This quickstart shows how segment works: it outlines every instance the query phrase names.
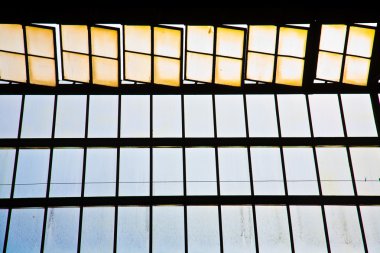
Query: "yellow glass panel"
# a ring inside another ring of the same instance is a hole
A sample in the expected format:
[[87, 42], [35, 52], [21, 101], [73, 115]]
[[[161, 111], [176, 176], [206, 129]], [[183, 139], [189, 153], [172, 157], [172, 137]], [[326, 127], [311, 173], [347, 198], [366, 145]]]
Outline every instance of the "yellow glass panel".
[[368, 77], [370, 65], [370, 60], [368, 59], [360, 58], [358, 57], [346, 56], [344, 71], [343, 78], [343, 82], [345, 83], [363, 86], [366, 86], [367, 84]]
[[50, 86], [56, 86], [56, 73], [55, 60], [38, 57], [29, 56], [28, 58], [29, 72], [30, 83], [39, 85]]
[[326, 52], [320, 51], [322, 52], [319, 52], [316, 77], [320, 79], [328, 80], [338, 82], [340, 81], [340, 77], [342, 66], [342, 55], [333, 53]]
[[118, 56], [118, 34], [116, 30], [112, 29], [103, 28], [97, 27], [91, 27], [91, 46], [92, 54], [97, 56], [101, 56], [113, 58], [117, 58]]
[[213, 53], [214, 31], [214, 27], [212, 26], [188, 26], [187, 29], [187, 50], [211, 54]]
[[138, 52], [150, 54], [151, 52], [151, 27], [149, 26], [133, 26], [125, 25], [124, 28], [124, 36], [125, 50]]
[[249, 28], [249, 32], [248, 49], [254, 51], [269, 53], [274, 54], [275, 52], [276, 38], [277, 28], [276, 26], [268, 25], [264, 25], [262, 26], [250, 26]]
[[204, 82], [212, 82], [212, 77], [213, 57], [209, 55], [208, 55], [193, 53], [188, 52], [187, 54], [186, 63], [186, 78], [192, 80]]
[[304, 57], [305, 55], [306, 48], [307, 34], [307, 30], [301, 29], [282, 27], [280, 29], [279, 38], [278, 53], [282, 55], [286, 55], [298, 57]]
[[0, 24], [0, 50], [10, 51], [13, 52], [24, 53], [24, 42], [22, 26], [17, 24]]
[[247, 69], [246, 76], [247, 74], [247, 79], [266, 82], [272, 82], [273, 78], [274, 64], [274, 56], [265, 54], [253, 53], [249, 52], [248, 55], [247, 65]]
[[330, 51], [341, 53], [343, 53], [345, 41], [346, 33], [346, 29], [347, 29], [346, 25], [322, 25], [320, 41], [320, 49]]
[[88, 27], [85, 25], [62, 25], [61, 27], [62, 45], [62, 49], [64, 50], [88, 54], [89, 49], [88, 46]]
[[350, 27], [347, 48], [347, 54], [358, 55], [358, 56], [367, 57], [371, 57], [375, 31], [374, 29], [370, 29], [358, 27]]
[[218, 26], [217, 31], [216, 54], [219, 55], [227, 56], [231, 57], [242, 58], [243, 53], [244, 39], [244, 32], [243, 30], [224, 28], [219, 27]]
[[276, 74], [276, 83], [289, 85], [294, 86], [302, 86], [303, 73], [304, 65], [304, 60], [287, 57], [278, 57], [277, 63]]
[[2, 52], [0, 52], [0, 79], [3, 80], [13, 81], [20, 82], [26, 82], [26, 70], [25, 57], [26, 56], [17, 54]]
[[55, 45], [54, 44], [54, 30], [50, 28], [42, 28], [38, 27], [26, 26], [26, 34], [28, 54], [53, 58], [54, 56]]
[[87, 83], [90, 81], [89, 66], [89, 56], [87, 55], [78, 54], [74, 53], [63, 52], [63, 79]]
[[151, 56], [146, 55], [142, 54], [133, 53], [125, 52], [125, 67], [124, 71], [125, 79], [129, 80], [145, 82], [151, 82]]
[[92, 57], [92, 65], [93, 83], [112, 87], [118, 87], [119, 82], [118, 61], [116, 60], [108, 59], [97, 57]]
[[172, 29], [159, 27], [154, 27], [154, 54], [164, 56], [179, 58], [181, 54], [181, 31], [176, 29]]
[[239, 60], [221, 57], [217, 57], [216, 59], [215, 74], [215, 83], [226, 85], [239, 87], [241, 86], [242, 66], [242, 60]]
[[158, 84], [162, 84], [172, 86], [180, 86], [180, 60], [171, 59], [160, 57], [155, 57], [154, 60], [154, 83]]

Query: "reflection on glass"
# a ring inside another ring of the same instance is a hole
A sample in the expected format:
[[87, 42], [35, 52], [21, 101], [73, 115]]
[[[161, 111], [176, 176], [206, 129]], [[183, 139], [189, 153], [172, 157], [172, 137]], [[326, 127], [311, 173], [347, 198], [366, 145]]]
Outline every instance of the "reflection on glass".
[[150, 99], [149, 95], [122, 95], [121, 102], [121, 137], [150, 137]]
[[361, 206], [360, 208], [362, 217], [365, 235], [367, 245], [368, 249], [368, 252], [379, 252], [380, 250], [380, 218], [379, 214], [380, 210], [380, 206]]
[[14, 149], [0, 149], [0, 199], [3, 198], [8, 198], [10, 197], [12, 181], [13, 176], [13, 172], [15, 157], [16, 150]]
[[6, 209], [0, 209], [0, 252], [3, 252], [4, 242], [3, 244], [5, 237], [6, 227], [8, 214], [8, 210]]
[[185, 137], [213, 137], [214, 135], [213, 114], [212, 95], [184, 95], [184, 99], [185, 129]]
[[88, 134], [89, 137], [106, 138], [113, 138], [117, 137], [118, 115], [118, 95], [90, 95], [90, 100]]
[[217, 132], [217, 137], [245, 137], [246, 135], [245, 123], [244, 108], [243, 98], [242, 95], [215, 95], [216, 116]]
[[20, 82], [26, 82], [27, 80], [26, 73], [26, 69], [25, 56], [23, 55], [13, 53], [1, 52], [0, 50], [0, 79], [4, 80]]
[[181, 105], [181, 97], [178, 95], [153, 95], [153, 137], [181, 137], [182, 135]]
[[248, 48], [249, 50], [261, 52], [273, 54], [275, 53], [275, 48], [276, 40], [277, 26], [267, 25], [258, 26], [254, 25], [256, 26], [249, 26], [249, 31]]

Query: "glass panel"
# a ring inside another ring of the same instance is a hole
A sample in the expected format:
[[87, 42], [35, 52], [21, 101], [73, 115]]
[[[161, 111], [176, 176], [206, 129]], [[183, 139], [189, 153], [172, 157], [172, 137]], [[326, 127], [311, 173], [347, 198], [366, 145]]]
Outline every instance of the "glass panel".
[[320, 206], [290, 206], [290, 211], [292, 223], [293, 238], [294, 242], [295, 252], [305, 252], [316, 253], [327, 252], [324, 228], [322, 214]]
[[217, 132], [217, 137], [246, 137], [245, 121], [243, 95], [215, 95], [216, 116]]
[[294, 86], [302, 86], [303, 75], [304, 65], [304, 60], [287, 57], [278, 57], [277, 61], [276, 76], [276, 83]]
[[0, 50], [10, 51], [13, 52], [24, 53], [24, 47], [23, 30], [22, 25], [18, 24], [0, 24]]
[[276, 26], [268, 25], [265, 25], [261, 26], [249, 26], [249, 30], [248, 49], [249, 50], [260, 52], [275, 54], [276, 35], [277, 31], [277, 27]]
[[90, 76], [89, 57], [88, 55], [84, 55], [73, 53], [64, 52], [62, 53], [63, 59], [63, 79], [71, 80], [75, 81], [88, 83], [90, 80]]
[[81, 53], [88, 54], [88, 29], [86, 25], [61, 25], [61, 31], [62, 49], [64, 50]]
[[239, 60], [222, 57], [216, 57], [215, 74], [215, 83], [226, 85], [239, 87], [241, 86], [242, 66], [242, 60]]
[[347, 136], [377, 136], [377, 132], [373, 114], [370, 97], [368, 94], [342, 94], [341, 96], [342, 102], [347, 131]]
[[97, 27], [91, 27], [91, 51], [93, 55], [113, 58], [117, 58], [118, 56], [118, 39], [119, 41], [118, 35], [118, 31], [114, 29], [105, 28]]
[[284, 156], [284, 160], [286, 172], [288, 193], [290, 195], [318, 195], [319, 193], [313, 153], [313, 149], [308, 147], [296, 147], [298, 148], [291, 147], [283, 148]]
[[181, 38], [182, 36], [181, 31], [183, 30], [174, 29], [159, 27], [154, 27], [154, 54], [158, 55], [171, 57], [178, 58], [181, 56]]
[[44, 248], [44, 252], [53, 252], [60, 253], [77, 252], [78, 231], [79, 225], [79, 208], [49, 208], [48, 211], [46, 223], [45, 241]]
[[230, 56], [228, 57], [242, 58], [243, 54], [244, 38], [245, 35], [244, 30], [233, 29], [227, 28], [218, 27], [217, 30], [216, 53], [217, 55]]
[[211, 83], [212, 81], [213, 56], [188, 52], [186, 55], [186, 78], [192, 80], [204, 82]]
[[16, 150], [14, 149], [0, 149], [0, 199], [3, 198], [8, 198], [10, 197], [13, 175], [15, 156]]
[[319, 171], [323, 195], [353, 195], [353, 190], [352, 181], [350, 173], [346, 149], [342, 147], [326, 148], [328, 147], [320, 148], [316, 148]]
[[57, 108], [55, 126], [55, 138], [83, 138], [85, 135], [86, 111], [86, 103], [87, 97], [84, 95], [58, 95]]
[[150, 148], [120, 148], [120, 159], [119, 192], [119, 196], [148, 196], [150, 187]]
[[307, 32], [309, 31], [302, 29], [297, 29], [293, 28], [281, 27], [279, 33], [279, 37], [278, 54], [299, 57], [304, 57], [305, 55], [306, 48]]
[[154, 57], [154, 83], [158, 84], [162, 84], [172, 86], [180, 86], [181, 81], [180, 78], [181, 64], [180, 60], [172, 59], [161, 57]]
[[217, 193], [216, 171], [215, 150], [214, 148], [186, 148], [186, 169], [187, 191], [187, 195], [216, 195]]
[[285, 195], [282, 168], [280, 149], [276, 148], [264, 147], [266, 148], [259, 147], [251, 148], [251, 153], [252, 171], [254, 191], [254, 195]]
[[0, 252], [3, 252], [4, 248], [4, 242], [6, 230], [7, 220], [8, 214], [8, 210], [6, 209], [0, 209]]
[[129, 80], [145, 82], [151, 82], [151, 56], [141, 54], [125, 52], [124, 59], [125, 63], [124, 61], [125, 66], [124, 71], [125, 79]]
[[88, 253], [101, 252], [113, 252], [114, 232], [114, 216], [115, 212], [114, 207], [84, 207], [83, 210], [82, 233], [81, 242], [81, 252], [83, 253], [90, 252]]
[[149, 207], [119, 207], [118, 212], [118, 219], [117, 252], [134, 253], [138, 252], [141, 253], [149, 253]]
[[50, 150], [48, 149], [20, 149], [18, 158], [16, 176], [14, 196], [16, 198], [22, 198], [45, 197], [46, 195], [46, 190], [48, 173]]
[[90, 106], [89, 111], [88, 136], [91, 137], [113, 137], [113, 138], [117, 137], [118, 119], [118, 95], [90, 95]]
[[183, 207], [163, 206], [159, 206], [157, 207], [153, 207], [153, 253], [166, 253], [183, 252], [185, 251], [184, 238], [184, 212]]
[[254, 231], [252, 207], [250, 206], [222, 206], [221, 213], [222, 217], [222, 221], [223, 241], [224, 252], [229, 253], [239, 252], [240, 253], [246, 253], [255, 252], [255, 235]]
[[56, 86], [56, 67], [55, 60], [38, 57], [29, 56], [28, 59], [29, 73], [30, 83], [35, 84], [49, 86]]
[[343, 77], [343, 82], [346, 83], [357, 85], [366, 86], [367, 84], [368, 77], [370, 64], [370, 60], [368, 59], [360, 58], [358, 57], [346, 56], [346, 58]]
[[54, 33], [54, 29], [50, 28], [44, 28], [29, 26], [25, 27], [26, 31], [26, 35], [27, 45], [28, 54], [32, 55], [48, 57], [53, 58], [55, 53]]
[[338, 98], [336, 94], [315, 94], [313, 95], [309, 95], [309, 99], [311, 116], [313, 128], [313, 132], [315, 137], [342, 137], [344, 136], [342, 124], [340, 111]]
[[181, 96], [177, 95], [153, 95], [153, 137], [182, 137], [182, 130], [181, 107]]
[[212, 253], [219, 253], [220, 251], [219, 229], [218, 208], [213, 206], [187, 206], [188, 242], [188, 253], [201, 253], [205, 252]]
[[125, 25], [124, 28], [124, 34], [125, 50], [144, 53], [150, 54], [151, 52], [151, 27], [149, 26], [135, 26]]
[[272, 82], [273, 80], [274, 62], [274, 56], [270, 55], [257, 53], [253, 53], [249, 52], [248, 54], [246, 79], [248, 79], [266, 82]]
[[380, 210], [380, 206], [361, 206], [360, 208], [362, 217], [365, 235], [367, 245], [368, 249], [368, 252], [379, 252], [380, 250], [380, 215], [379, 217]]
[[277, 95], [278, 103], [280, 120], [282, 137], [310, 137], [310, 132], [308, 115], [306, 102], [305, 95]]
[[119, 67], [118, 60], [107, 59], [98, 57], [92, 57], [92, 65], [93, 83], [112, 87], [118, 87], [119, 81]]
[[4, 80], [20, 82], [25, 82], [27, 81], [26, 74], [26, 68], [25, 57], [26, 56], [17, 54], [4, 52], [0, 52], [0, 79]]
[[317, 72], [316, 77], [321, 79], [333, 81], [338, 82], [340, 81], [340, 78], [342, 66], [342, 58], [343, 58], [341, 54], [338, 54], [326, 52], [319, 52], [318, 59]]
[[220, 191], [221, 195], [251, 195], [249, 170], [247, 148], [218, 148], [219, 169], [220, 181]]
[[81, 192], [83, 164], [83, 149], [56, 148], [53, 152], [53, 157], [51, 177], [50, 190], [50, 197], [81, 197]]
[[153, 148], [153, 195], [183, 195], [183, 175], [182, 152], [182, 148]]
[[278, 137], [278, 133], [276, 112], [274, 96], [272, 95], [246, 95], [247, 109], [248, 119], [249, 133], [250, 137]]
[[349, 34], [347, 46], [347, 54], [357, 55], [359, 56], [366, 57], [370, 58], [372, 54], [373, 40], [374, 42], [375, 29], [369, 29], [358, 27], [351, 26], [349, 30]]
[[350, 151], [355, 178], [356, 186], [358, 195], [380, 195], [380, 148], [376, 147], [351, 147]]
[[211, 54], [213, 53], [214, 37], [214, 27], [212, 26], [187, 26], [187, 50]]
[[333, 252], [365, 252], [364, 250], [360, 228], [358, 218], [358, 214], [355, 206], [325, 206], [326, 219], [328, 231], [331, 250]]
[[40, 208], [28, 208], [24, 209], [13, 209], [11, 214], [11, 218], [8, 238], [8, 242], [6, 252], [9, 253], [19, 253], [21, 252], [36, 253], [40, 252], [41, 240], [44, 215], [44, 209]]
[[121, 95], [121, 137], [150, 137], [150, 95]]
[[343, 53], [345, 43], [346, 31], [346, 25], [322, 25], [320, 43], [320, 49], [330, 51], [341, 53]]
[[285, 206], [256, 206], [256, 210], [258, 238], [259, 248], [260, 252], [281, 253], [287, 252], [291, 252], [291, 248], [289, 230], [288, 224], [287, 211]]
[[86, 169], [85, 182], [85, 189], [84, 196], [115, 196], [116, 180], [116, 173], [117, 153], [116, 148], [88, 148], [87, 151]]
[[22, 95], [1, 95], [0, 98], [0, 138], [17, 138], [18, 134], [20, 114]]
[[185, 133], [186, 137], [214, 137], [213, 112], [212, 95], [184, 95], [184, 100], [185, 128]]

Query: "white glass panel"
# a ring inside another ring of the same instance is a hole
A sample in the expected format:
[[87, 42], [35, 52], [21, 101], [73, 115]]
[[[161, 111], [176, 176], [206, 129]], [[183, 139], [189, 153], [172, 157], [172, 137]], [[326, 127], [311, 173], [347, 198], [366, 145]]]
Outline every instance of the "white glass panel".
[[113, 58], [117, 58], [118, 56], [118, 41], [119, 39], [117, 30], [98, 27], [91, 27], [91, 44], [92, 54], [94, 55], [108, 57]]
[[122, 95], [121, 102], [121, 137], [150, 137], [150, 95]]
[[88, 136], [93, 137], [104, 138], [117, 137], [118, 117], [118, 95], [90, 95], [90, 101], [88, 131]]
[[362, 217], [365, 235], [367, 245], [368, 249], [368, 252], [376, 252], [380, 251], [380, 215], [379, 217], [380, 210], [380, 206], [361, 206], [360, 208]]
[[125, 52], [124, 57], [124, 78], [128, 80], [144, 82], [151, 82], [151, 56], [146, 55], [142, 54], [136, 53]]
[[213, 112], [212, 95], [185, 95], [184, 98], [185, 129], [185, 133], [186, 137], [214, 137]]
[[61, 29], [62, 49], [65, 50], [88, 54], [88, 29], [86, 25], [61, 25]]
[[279, 33], [279, 38], [278, 53], [282, 55], [286, 55], [298, 57], [303, 57], [305, 56], [306, 46], [307, 34], [307, 30], [301, 29], [291, 28], [285, 27], [281, 27]]
[[249, 52], [248, 54], [247, 65], [247, 70], [246, 75], [247, 79], [255, 80], [265, 82], [272, 82], [273, 80], [274, 62], [274, 56], [265, 54], [253, 53]]
[[344, 69], [343, 78], [343, 82], [345, 83], [362, 86], [366, 86], [367, 84], [369, 72], [370, 65], [371, 61], [368, 59], [357, 57], [350, 56], [346, 56]]
[[225, 85], [239, 87], [241, 86], [242, 70], [242, 60], [233, 59], [229, 58], [221, 57], [216, 57], [215, 70], [215, 83]]
[[264, 25], [262, 26], [251, 26], [250, 25], [249, 30], [248, 49], [254, 51], [269, 53], [273, 54], [275, 53], [276, 35], [277, 31], [277, 27], [276, 26], [268, 25]]
[[276, 83], [294, 86], [302, 86], [303, 75], [304, 69], [304, 60], [288, 57], [278, 57], [277, 61], [276, 76]]
[[135, 26], [125, 25], [124, 28], [124, 34], [125, 50], [138, 52], [145, 53], [149, 54], [151, 51], [151, 27], [149, 26]]
[[343, 53], [345, 43], [346, 33], [346, 25], [322, 25], [320, 43], [320, 49], [330, 51], [341, 53]]
[[212, 82], [212, 78], [213, 58], [211, 55], [207, 55], [188, 52], [186, 55], [186, 78], [192, 80], [210, 83]]
[[26, 56], [17, 54], [4, 52], [0, 52], [0, 79], [5, 80], [19, 82], [25, 82], [27, 81], [26, 74], [26, 68], [25, 57]]
[[63, 55], [63, 79], [70, 80], [87, 83], [90, 81], [90, 76], [89, 57], [88, 55], [84, 55], [73, 53], [63, 52], [62, 57]]
[[159, 27], [154, 27], [154, 54], [164, 56], [179, 58], [181, 54], [181, 31], [182, 30]]
[[18, 134], [20, 115], [21, 103], [22, 95], [1, 95], [0, 98], [0, 138], [17, 138]]
[[228, 57], [242, 58], [243, 53], [244, 39], [245, 34], [243, 30], [234, 29], [218, 27], [217, 30], [216, 53], [217, 55], [230, 56]]
[[372, 53], [373, 42], [374, 42], [375, 29], [370, 29], [359, 27], [351, 26], [349, 30], [349, 35], [347, 45], [347, 54], [356, 55], [364, 57], [371, 57]]
[[54, 56], [55, 49], [54, 36], [54, 29], [50, 28], [45, 28], [29, 26], [25, 27], [26, 31], [26, 35], [27, 45], [28, 54], [53, 58]]
[[243, 95], [215, 95], [216, 115], [217, 133], [218, 137], [246, 137], [245, 121], [244, 110]]
[[343, 56], [340, 54], [338, 54], [320, 51], [318, 57], [318, 61], [316, 77], [321, 79], [328, 80], [336, 82], [339, 82], [342, 68], [342, 62]]
[[181, 83], [181, 75], [180, 77], [181, 69], [181, 64], [180, 60], [173, 59], [169, 58], [159, 57], [154, 57], [154, 83], [157, 84], [161, 84], [171, 86], [179, 87]]
[[211, 54], [213, 53], [214, 30], [214, 26], [187, 26], [187, 50]]
[[120, 78], [119, 75], [119, 69], [118, 60], [115, 60], [98, 57], [92, 57], [92, 67], [93, 83], [96, 84], [103, 85], [111, 87], [118, 87]]
[[153, 95], [153, 137], [182, 137], [182, 130], [181, 107], [181, 96], [177, 95]]
[[[13, 171], [15, 159], [15, 155], [16, 151], [15, 149], [0, 149], [0, 199], [3, 198], [8, 198], [10, 197], [12, 181], [13, 177]], [[1, 237], [1, 232], [0, 234], [0, 239]], [[0, 241], [1, 243], [1, 238]]]
[[13, 52], [24, 53], [24, 47], [23, 30], [22, 25], [18, 24], [0, 24], [0, 50], [10, 51]]

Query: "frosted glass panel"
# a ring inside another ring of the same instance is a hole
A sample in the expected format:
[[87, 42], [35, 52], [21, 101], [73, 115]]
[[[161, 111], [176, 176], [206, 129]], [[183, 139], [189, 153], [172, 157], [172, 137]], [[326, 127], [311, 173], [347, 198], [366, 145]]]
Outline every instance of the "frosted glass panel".
[[180, 77], [181, 71], [181, 64], [180, 60], [173, 59], [169, 58], [159, 57], [154, 57], [154, 83], [158, 84], [162, 84], [176, 87], [180, 86], [181, 82], [181, 75]]
[[253, 53], [249, 52], [248, 54], [247, 65], [247, 70], [246, 75], [247, 79], [255, 80], [259, 81], [268, 82], [272, 82], [273, 80], [274, 62], [274, 56], [265, 54]]
[[147, 53], [149, 54], [151, 51], [151, 27], [149, 26], [135, 26], [125, 25], [124, 28], [124, 34], [125, 50], [134, 51], [136, 52]]
[[320, 49], [330, 51], [336, 52], [343, 53], [345, 43], [346, 33], [346, 29], [347, 29], [346, 25], [322, 25], [320, 43]]
[[88, 29], [86, 25], [61, 25], [61, 34], [62, 46], [63, 50], [65, 50], [87, 54], [88, 52]]
[[90, 80], [90, 76], [89, 57], [88, 55], [84, 55], [73, 53], [64, 52], [62, 53], [63, 59], [63, 78], [69, 80], [88, 83]]
[[22, 25], [18, 24], [0, 24], [0, 50], [11, 51], [13, 52], [24, 53], [24, 47], [23, 30]]
[[125, 52], [124, 57], [124, 78], [128, 80], [138, 81], [143, 82], [151, 82], [151, 56], [142, 54], [136, 53]]
[[380, 210], [380, 206], [361, 206], [360, 208], [361, 212], [366, 240], [367, 245], [369, 253], [370, 252], [376, 252], [380, 251], [380, 218], [379, 214]]
[[104, 138], [117, 137], [118, 117], [118, 95], [90, 95], [90, 100], [88, 134], [89, 137], [102, 137]]
[[218, 27], [217, 30], [216, 53], [218, 55], [228, 56], [230, 57], [241, 58], [243, 54], [244, 38], [245, 35], [244, 30], [233, 29]]
[[92, 54], [94, 55], [107, 57], [116, 58], [118, 57], [118, 39], [119, 41], [118, 35], [118, 31], [114, 29], [110, 29], [98, 27], [91, 27], [91, 42]]
[[276, 83], [289, 85], [294, 86], [302, 86], [303, 75], [304, 69], [304, 60], [294, 58], [290, 57], [278, 57], [277, 61], [276, 76]]
[[182, 130], [181, 107], [181, 96], [177, 95], [153, 95], [153, 137], [182, 137]]
[[365, 86], [367, 85], [368, 78], [370, 65], [371, 61], [368, 59], [357, 57], [350, 56], [346, 56], [344, 69], [343, 78], [343, 82], [356, 85]]
[[307, 30], [302, 29], [298, 29], [285, 27], [281, 27], [279, 33], [279, 38], [278, 53], [282, 55], [286, 55], [298, 57], [303, 57], [305, 56], [306, 46], [307, 34]]
[[179, 58], [181, 54], [181, 39], [182, 41], [181, 34], [182, 36], [181, 31], [182, 30], [159, 27], [154, 27], [154, 54], [164, 56]]
[[321, 79], [333, 81], [338, 82], [340, 81], [340, 78], [342, 66], [342, 62], [343, 56], [340, 54], [338, 54], [327, 52], [320, 51], [318, 55], [318, 59], [317, 72], [316, 77]]
[[213, 53], [214, 30], [214, 26], [187, 26], [187, 50], [211, 54]]
[[277, 27], [276, 26], [268, 25], [264, 25], [262, 26], [251, 26], [250, 25], [249, 30], [248, 49], [254, 51], [269, 53], [273, 54], [275, 53], [276, 35], [277, 31]]
[[186, 55], [186, 78], [192, 80], [210, 83], [212, 82], [212, 78], [213, 58], [211, 55], [207, 55], [188, 52]]
[[245, 121], [244, 110], [243, 95], [215, 95], [216, 114], [217, 134], [218, 137], [246, 137]]
[[55, 49], [54, 40], [54, 29], [50, 28], [44, 28], [29, 26], [25, 26], [26, 34], [27, 46], [28, 54], [53, 58], [54, 56]]
[[117, 60], [110, 59], [98, 57], [92, 57], [92, 67], [93, 83], [107, 86], [112, 87], [118, 87], [120, 78], [119, 75], [119, 64]]
[[4, 80], [20, 82], [25, 82], [27, 81], [26, 74], [26, 69], [25, 56], [23, 55], [16, 54], [12, 53], [2, 52], [0, 50], [0, 79]]
[[184, 100], [185, 128], [185, 137], [214, 137], [213, 112], [212, 95], [184, 95]]
[[0, 199], [3, 198], [8, 198], [10, 197], [13, 174], [14, 165], [16, 149], [0, 149]]
[[0, 209], [0, 249], [1, 253], [3, 251], [4, 243], [6, 228], [8, 214], [8, 210], [6, 209]]
[[347, 54], [356, 55], [364, 57], [371, 57], [372, 53], [373, 42], [374, 42], [375, 29], [370, 29], [359, 27], [351, 26], [349, 30], [349, 35], [347, 45]]
[[241, 86], [242, 70], [242, 60], [233, 59], [224, 57], [216, 57], [215, 68], [215, 83], [220, 84], [231, 86], [239, 87]]
[[56, 86], [56, 64], [54, 60], [40, 57], [36, 57], [30, 56], [28, 58], [29, 73], [30, 83], [35, 84], [49, 86]]
[[1, 95], [0, 98], [0, 138], [17, 138], [18, 134], [20, 115], [21, 104], [22, 96], [20, 95]]
[[121, 137], [150, 137], [150, 95], [123, 95], [121, 99]]

